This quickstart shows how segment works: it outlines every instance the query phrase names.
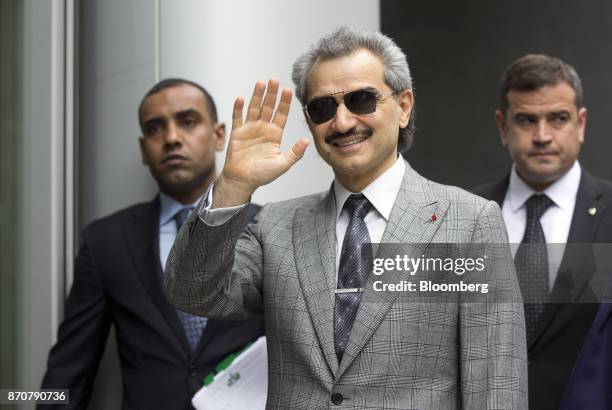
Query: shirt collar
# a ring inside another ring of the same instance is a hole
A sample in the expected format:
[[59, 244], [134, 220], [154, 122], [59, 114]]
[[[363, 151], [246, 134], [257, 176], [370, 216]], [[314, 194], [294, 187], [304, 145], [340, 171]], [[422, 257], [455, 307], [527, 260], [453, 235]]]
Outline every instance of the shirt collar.
[[[392, 167], [386, 171], [361, 192], [370, 202], [373, 206], [384, 219], [388, 221], [394, 203], [402, 184], [406, 166], [405, 162], [401, 154]], [[346, 188], [336, 179], [334, 179], [334, 192], [336, 203], [336, 219], [338, 219], [343, 208], [345, 202], [348, 198], [353, 193]]]
[[[575, 200], [579, 186], [581, 175], [581, 169], [577, 159], [574, 164], [566, 174], [552, 184], [541, 193], [545, 194], [559, 207], [566, 210], [571, 208]], [[516, 166], [513, 164], [508, 189], [508, 199], [512, 212], [517, 212], [531, 196], [537, 192], [526, 184], [516, 171]]]
[[161, 192], [159, 194], [161, 209], [160, 211], [159, 226], [163, 226], [173, 219], [178, 212], [184, 208], [193, 208], [196, 206], [200, 199], [189, 205], [185, 205], [181, 203], [175, 199]]

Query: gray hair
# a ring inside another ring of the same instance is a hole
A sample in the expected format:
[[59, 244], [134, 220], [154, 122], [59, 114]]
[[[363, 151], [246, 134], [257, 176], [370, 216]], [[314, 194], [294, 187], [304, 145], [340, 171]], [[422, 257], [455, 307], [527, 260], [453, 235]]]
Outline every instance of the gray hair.
[[[384, 68], [384, 82], [396, 93], [400, 93], [407, 89], [413, 91], [412, 80], [406, 57], [404, 53], [391, 38], [377, 31], [368, 31], [354, 27], [342, 26], [321, 38], [305, 53], [296, 59], [293, 65], [292, 78], [296, 88], [296, 96], [304, 107], [308, 101], [307, 90], [307, 77], [312, 67], [318, 59], [325, 60], [330, 60], [348, 55], [360, 49], [366, 49], [380, 58]], [[399, 129], [398, 146], [398, 151], [402, 152], [408, 150], [412, 144], [415, 130], [415, 111], [413, 106], [408, 126]]]

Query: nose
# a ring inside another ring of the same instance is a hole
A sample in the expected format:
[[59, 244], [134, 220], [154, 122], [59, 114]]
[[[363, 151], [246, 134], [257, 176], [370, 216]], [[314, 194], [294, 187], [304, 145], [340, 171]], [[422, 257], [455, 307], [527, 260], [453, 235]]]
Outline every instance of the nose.
[[544, 118], [538, 122], [538, 124], [534, 136], [534, 143], [545, 144], [552, 140], [552, 129]]
[[173, 146], [177, 144], [180, 144], [180, 131], [178, 127], [174, 123], [170, 123], [168, 126], [167, 131], [164, 136], [164, 141], [167, 146]]
[[344, 133], [348, 131], [356, 126], [356, 120], [355, 115], [348, 110], [343, 102], [338, 105], [336, 114], [333, 120], [332, 126], [334, 130], [339, 133]]

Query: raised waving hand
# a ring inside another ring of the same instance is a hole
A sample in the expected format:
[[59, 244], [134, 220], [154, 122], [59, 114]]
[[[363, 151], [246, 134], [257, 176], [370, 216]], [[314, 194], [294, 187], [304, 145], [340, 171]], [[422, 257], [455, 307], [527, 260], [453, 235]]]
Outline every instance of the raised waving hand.
[[257, 82], [247, 109], [246, 118], [243, 118], [244, 100], [241, 96], [235, 100], [232, 119], [232, 129], [224, 167], [214, 187], [213, 200], [213, 208], [225, 207], [243, 204], [248, 201], [254, 191], [260, 186], [270, 183], [284, 173], [302, 157], [308, 145], [308, 140], [304, 138], [300, 139], [286, 152], [281, 152], [280, 147], [292, 99], [292, 90], [286, 88], [281, 91], [279, 106], [275, 109], [280, 82], [276, 79], [270, 79], [267, 85], [263, 82]]

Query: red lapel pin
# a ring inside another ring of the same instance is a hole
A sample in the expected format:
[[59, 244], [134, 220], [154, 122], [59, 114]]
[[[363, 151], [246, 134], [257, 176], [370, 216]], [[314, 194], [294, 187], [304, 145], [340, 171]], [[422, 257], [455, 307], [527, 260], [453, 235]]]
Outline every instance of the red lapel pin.
[[432, 214], [431, 218], [432, 219], [430, 220], [435, 222], [437, 220], [437, 216], [436, 214]]

